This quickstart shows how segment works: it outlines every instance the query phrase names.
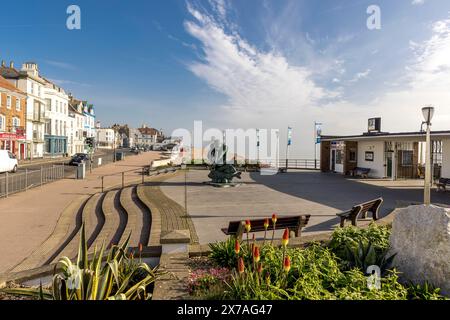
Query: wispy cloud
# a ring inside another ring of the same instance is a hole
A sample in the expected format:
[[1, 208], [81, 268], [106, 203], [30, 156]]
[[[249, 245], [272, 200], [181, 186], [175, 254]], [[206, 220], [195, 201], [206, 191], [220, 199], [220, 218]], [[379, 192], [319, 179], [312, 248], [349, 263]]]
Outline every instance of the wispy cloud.
[[360, 72], [356, 74], [355, 75], [349, 82], [351, 83], [355, 83], [361, 80], [362, 79], [367, 78], [371, 72], [371, 69], [367, 69], [366, 71]]
[[413, 0], [412, 3], [412, 5], [423, 5], [425, 2], [425, 0]]
[[195, 20], [185, 21], [186, 31], [202, 43], [203, 55], [201, 62], [194, 62], [189, 65], [190, 70], [200, 78], [204, 79], [212, 88], [226, 96], [228, 101], [224, 108], [231, 110], [244, 110], [249, 113], [256, 112], [273, 112], [280, 109], [290, 109], [313, 104], [322, 99], [330, 97], [334, 94], [317, 85], [310, 78], [312, 71], [305, 67], [293, 65], [279, 52], [265, 52], [252, 45], [235, 32], [229, 32], [223, 24], [217, 22], [213, 15], [204, 12], [188, 3], [188, 10]]
[[48, 80], [60, 86], [68, 85], [72, 85], [86, 87], [91, 87], [91, 85], [87, 83], [78, 82], [70, 80], [60, 79], [53, 79], [49, 78]]
[[59, 68], [69, 70], [76, 70], [77, 68], [77, 67], [69, 63], [59, 61], [51, 60], [43, 60], [43, 62], [49, 65]]

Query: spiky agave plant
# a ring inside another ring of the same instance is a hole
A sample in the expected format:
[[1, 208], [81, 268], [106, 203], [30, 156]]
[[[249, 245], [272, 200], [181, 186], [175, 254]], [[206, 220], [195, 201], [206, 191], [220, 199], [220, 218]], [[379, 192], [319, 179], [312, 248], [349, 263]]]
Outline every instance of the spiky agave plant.
[[[26, 288], [4, 289], [5, 293], [30, 296], [44, 300], [134, 300], [139, 299], [146, 300], [151, 298], [151, 294], [147, 292], [147, 287], [154, 282], [158, 275], [157, 268], [152, 269], [144, 262], [135, 263], [127, 257], [126, 252], [131, 235], [120, 245], [111, 246], [104, 262], [104, 243], [98, 253], [95, 247], [91, 260], [88, 259], [88, 250], [84, 223], [81, 229], [81, 234], [76, 264], [66, 257], [62, 257], [55, 266], [51, 289], [43, 289], [42, 284], [37, 288]], [[58, 266], [61, 271], [57, 273]]]

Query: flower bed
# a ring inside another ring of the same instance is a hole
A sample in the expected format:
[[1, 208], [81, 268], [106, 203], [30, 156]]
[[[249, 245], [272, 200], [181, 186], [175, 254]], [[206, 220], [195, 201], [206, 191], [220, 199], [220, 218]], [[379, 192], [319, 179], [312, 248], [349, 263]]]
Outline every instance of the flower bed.
[[[250, 221], [246, 221], [246, 239], [239, 241], [232, 237], [225, 241], [210, 245], [212, 252], [207, 259], [213, 266], [192, 272], [189, 285], [191, 295], [204, 299], [229, 299], [262, 300], [294, 299], [367, 300], [443, 299], [438, 289], [426, 283], [422, 285], [406, 285], [399, 282], [399, 271], [389, 268], [395, 256], [388, 256], [390, 228], [373, 224], [366, 229], [359, 229], [355, 227], [337, 228], [327, 244], [311, 243], [302, 248], [289, 248], [289, 230], [285, 230], [281, 246], [274, 246], [271, 240], [265, 238], [263, 242], [259, 243], [249, 237], [251, 226]], [[378, 278], [371, 274], [366, 274], [368, 267], [374, 265], [378, 266], [381, 273]]]

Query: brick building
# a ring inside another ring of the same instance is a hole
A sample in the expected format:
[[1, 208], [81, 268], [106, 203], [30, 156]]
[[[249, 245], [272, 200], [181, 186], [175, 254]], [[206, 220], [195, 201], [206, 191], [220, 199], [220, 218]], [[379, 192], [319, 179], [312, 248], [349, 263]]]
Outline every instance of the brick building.
[[27, 151], [26, 136], [26, 103], [27, 95], [1, 76], [0, 77], [0, 149], [8, 150], [15, 154], [19, 160], [26, 158]]

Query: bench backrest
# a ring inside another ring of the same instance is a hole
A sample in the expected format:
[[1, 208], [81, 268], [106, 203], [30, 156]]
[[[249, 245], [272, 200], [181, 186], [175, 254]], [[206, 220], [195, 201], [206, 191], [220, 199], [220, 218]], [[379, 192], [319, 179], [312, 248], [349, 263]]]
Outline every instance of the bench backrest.
[[450, 184], [450, 179], [446, 178], [440, 178], [439, 181], [439, 183], [444, 184]]
[[376, 213], [376, 212], [382, 204], [383, 200], [382, 198], [378, 198], [367, 202], [356, 205], [352, 208], [352, 211], [355, 212], [365, 213], [368, 212]]
[[369, 168], [364, 168], [358, 167], [354, 169], [357, 171], [359, 171], [367, 173], [370, 172], [371, 169]]
[[[311, 215], [299, 215], [301, 216], [283, 217], [279, 217], [275, 226], [276, 229], [294, 228], [306, 226], [309, 221]], [[250, 220], [251, 224], [251, 232], [264, 231], [264, 225], [265, 219], [256, 219], [254, 220]], [[241, 221], [230, 221], [228, 228], [228, 233], [231, 234], [237, 233]], [[273, 230], [273, 224], [271, 219], [269, 219], [269, 225], [268, 230]]]

